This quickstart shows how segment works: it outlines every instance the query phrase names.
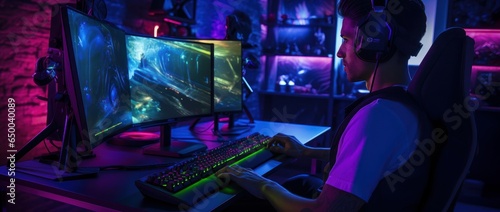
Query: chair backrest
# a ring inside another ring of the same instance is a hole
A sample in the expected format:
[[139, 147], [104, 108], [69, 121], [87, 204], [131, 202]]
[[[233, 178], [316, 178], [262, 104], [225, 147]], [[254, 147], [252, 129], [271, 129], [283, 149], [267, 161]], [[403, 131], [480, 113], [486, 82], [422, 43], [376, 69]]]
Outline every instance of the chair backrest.
[[470, 105], [471, 99], [469, 94], [474, 42], [465, 32], [462, 28], [449, 28], [439, 35], [424, 58], [408, 87], [409, 94], [413, 95], [419, 105], [427, 113], [433, 124], [433, 133], [427, 137], [435, 143], [426, 145], [430, 155], [432, 167], [429, 186], [422, 206], [424, 211], [446, 211], [452, 209], [462, 184], [469, 170], [475, 152], [477, 140], [473, 106]]

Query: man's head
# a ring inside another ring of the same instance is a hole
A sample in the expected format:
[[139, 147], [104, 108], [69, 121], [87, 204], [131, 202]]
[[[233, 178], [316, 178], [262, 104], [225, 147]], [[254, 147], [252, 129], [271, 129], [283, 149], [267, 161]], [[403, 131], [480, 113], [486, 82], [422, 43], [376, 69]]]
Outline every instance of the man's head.
[[[399, 63], [407, 63], [410, 56], [416, 54], [420, 48], [420, 41], [425, 32], [426, 26], [426, 17], [423, 3], [419, 0], [388, 0], [384, 12], [374, 12], [372, 5], [371, 0], [340, 0], [338, 4], [338, 13], [343, 18], [341, 34], [343, 42], [337, 54], [338, 57], [342, 58], [350, 81], [368, 80], [371, 76], [375, 62], [384, 63], [391, 60], [398, 60]], [[383, 53], [378, 54], [377, 46], [373, 51], [373, 43], [367, 42], [373, 40], [371, 35], [375, 38], [381, 38], [387, 40], [382, 42], [384, 49]], [[375, 51], [377, 54], [371, 54]]]

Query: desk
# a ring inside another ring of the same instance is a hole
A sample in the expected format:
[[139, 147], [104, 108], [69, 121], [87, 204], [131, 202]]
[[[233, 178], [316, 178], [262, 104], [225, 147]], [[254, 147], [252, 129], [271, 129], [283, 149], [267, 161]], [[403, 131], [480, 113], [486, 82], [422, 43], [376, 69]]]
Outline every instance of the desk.
[[[143, 170], [109, 170], [99, 172], [98, 177], [59, 182], [23, 173], [16, 170], [15, 188], [37, 195], [96, 211], [110, 210], [125, 211], [178, 211], [183, 208], [147, 198], [145, 198], [134, 185], [134, 181], [162, 169], [162, 168]], [[104, 143], [93, 149], [97, 157], [84, 160], [78, 166], [83, 167], [100, 167], [116, 165], [131, 166], [139, 166], [157, 164], [173, 163], [184, 159], [144, 155], [140, 148], [120, 146]], [[255, 121], [252, 128], [243, 134], [235, 137], [225, 137], [221, 139], [233, 140], [256, 132], [271, 136], [277, 133], [285, 133], [295, 135], [302, 143], [307, 143], [321, 136], [331, 128], [327, 127], [271, 122]], [[190, 131], [185, 127], [173, 128], [171, 137], [198, 138], [211, 149], [220, 145], [217, 139], [221, 137], [212, 135], [211, 130], [202, 130], [210, 128], [211, 122], [198, 124], [194, 131]], [[212, 211], [229, 202], [237, 195], [218, 192], [198, 204], [192, 211]], [[254, 169], [258, 174], [263, 175], [277, 168], [283, 161], [278, 158], [267, 161]], [[6, 166], [2, 166], [0, 176], [2, 186], [6, 186], [10, 178], [7, 174]], [[16, 165], [16, 169], [22, 166], [23, 161]]]

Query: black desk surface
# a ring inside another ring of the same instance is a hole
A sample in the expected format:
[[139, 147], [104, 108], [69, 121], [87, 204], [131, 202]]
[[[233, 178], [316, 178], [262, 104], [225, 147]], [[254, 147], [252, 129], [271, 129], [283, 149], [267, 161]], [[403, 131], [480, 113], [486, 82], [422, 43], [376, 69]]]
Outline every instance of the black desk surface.
[[[100, 171], [96, 177], [58, 182], [24, 173], [18, 170], [25, 166], [40, 164], [34, 161], [26, 161], [16, 164], [15, 181], [16, 188], [37, 195], [96, 211], [109, 210], [128, 211], [133, 210], [156, 211], [177, 211], [186, 209], [177, 206], [161, 202], [144, 197], [133, 184], [137, 180], [163, 168], [150, 169], [128, 170], [113, 169]], [[319, 137], [330, 129], [329, 127], [259, 121], [255, 121], [252, 128], [248, 131], [237, 136], [213, 136], [211, 129], [212, 122], [198, 124], [192, 132], [185, 127], [172, 128], [172, 137], [176, 138], [205, 143], [209, 149], [219, 146], [221, 143], [219, 139], [232, 140], [257, 132], [267, 135], [272, 136], [278, 133], [284, 133], [294, 135], [303, 143], [307, 143]], [[121, 146], [104, 143], [94, 149], [95, 158], [82, 160], [78, 167], [136, 166], [140, 166], [160, 164], [170, 164], [184, 159], [144, 155], [141, 148]], [[198, 204], [192, 211], [211, 211], [216, 209], [220, 206], [229, 202], [236, 195], [218, 192]], [[254, 169], [258, 174], [263, 175], [274, 169], [282, 163], [282, 159], [276, 158], [268, 161]], [[7, 174], [6, 166], [2, 166], [0, 175], [3, 187], [11, 179]]]

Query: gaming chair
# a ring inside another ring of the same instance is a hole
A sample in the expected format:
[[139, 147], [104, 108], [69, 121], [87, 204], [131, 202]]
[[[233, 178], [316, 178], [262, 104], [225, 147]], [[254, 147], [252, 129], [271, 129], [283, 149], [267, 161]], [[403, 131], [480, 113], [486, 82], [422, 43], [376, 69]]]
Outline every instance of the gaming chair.
[[471, 165], [476, 149], [477, 141], [474, 111], [479, 105], [469, 96], [471, 69], [474, 50], [473, 49], [474, 41], [468, 37], [463, 29], [454, 27], [447, 29], [438, 36], [423, 60], [408, 87], [408, 91], [415, 99], [431, 120], [435, 132], [445, 132], [441, 135], [435, 134], [435, 148], [431, 148], [431, 162], [432, 166], [430, 180], [421, 206], [423, 211], [452, 211], [462, 185]]

